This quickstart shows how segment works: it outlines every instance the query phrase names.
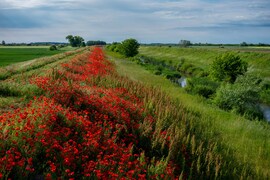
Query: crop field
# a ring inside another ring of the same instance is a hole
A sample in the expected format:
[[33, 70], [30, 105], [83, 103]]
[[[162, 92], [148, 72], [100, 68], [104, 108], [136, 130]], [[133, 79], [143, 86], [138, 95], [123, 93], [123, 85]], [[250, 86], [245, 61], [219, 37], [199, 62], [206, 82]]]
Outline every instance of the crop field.
[[101, 48], [87, 48], [89, 47], [24, 62], [0, 68], [1, 81], [0, 86], [0, 154], [0, 179], [95, 179], [264, 179], [270, 178], [269, 127], [265, 122], [250, 121], [240, 116], [217, 109], [201, 99], [190, 95], [163, 77], [154, 75], [133, 62], [114, 53], [106, 51], [106, 56]]
[[37, 58], [54, 55], [57, 54], [65, 52], [71, 50], [71, 49], [67, 47], [63, 48], [59, 49], [61, 50], [51, 51], [49, 50], [49, 46], [13, 46], [0, 46], [0, 66], [6, 66], [15, 63], [30, 60]]

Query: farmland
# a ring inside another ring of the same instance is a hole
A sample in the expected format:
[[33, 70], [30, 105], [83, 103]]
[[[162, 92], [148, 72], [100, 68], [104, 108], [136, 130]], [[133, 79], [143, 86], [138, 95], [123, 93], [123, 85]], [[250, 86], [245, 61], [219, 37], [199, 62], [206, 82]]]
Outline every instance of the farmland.
[[269, 135], [269, 125], [264, 122], [250, 121], [235, 114], [223, 111], [206, 102], [201, 98], [188, 94], [182, 89], [161, 76], [156, 76], [142, 67], [118, 54], [106, 51], [106, 57], [100, 48], [81, 48], [77, 50], [24, 62], [1, 68], [0, 105], [1, 110], [0, 123], [0, 129], [2, 133], [0, 137], [0, 177], [16, 179], [34, 179], [38, 178], [51, 179], [61, 178], [68, 179], [163, 179], [266, 179], [270, 176]]
[[54, 55], [57, 54], [65, 52], [72, 49], [67, 47], [59, 49], [60, 50], [55, 51], [51, 51], [49, 50], [49, 46], [0, 46], [0, 66], [6, 66], [15, 63], [30, 60], [37, 58]]

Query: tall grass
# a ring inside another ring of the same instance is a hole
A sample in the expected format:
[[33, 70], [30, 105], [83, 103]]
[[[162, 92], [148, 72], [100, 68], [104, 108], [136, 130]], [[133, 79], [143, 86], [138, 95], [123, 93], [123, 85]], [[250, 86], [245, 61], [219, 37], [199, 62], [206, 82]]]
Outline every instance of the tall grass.
[[16, 74], [20, 74], [23, 73], [37, 69], [42, 68], [42, 67], [65, 58], [72, 56], [79, 53], [80, 52], [87, 50], [87, 48], [83, 48], [73, 51], [71, 51], [60, 54], [55, 55], [53, 56], [36, 59], [25, 62], [17, 63], [4, 67], [0, 68], [0, 80], [4, 80]]
[[87, 51], [89, 49], [77, 49], [79, 50], [67, 52], [49, 57], [36, 59], [11, 65], [9, 66], [0, 68], [0, 112], [5, 112], [10, 110], [10, 106], [18, 107], [23, 106], [32, 98], [41, 94], [43, 92], [40, 89], [30, 83], [30, 78], [47, 74], [49, 70], [57, 66], [61, 63], [68, 61], [77, 54]]
[[[124, 85], [139, 95], [144, 95], [147, 111], [156, 114], [158, 120], [154, 126], [159, 131], [168, 131], [167, 135], [172, 141], [169, 148], [167, 158], [176, 159], [184, 168], [182, 175], [187, 178], [198, 179], [202, 178], [209, 179], [266, 179], [270, 177], [270, 144], [269, 125], [263, 122], [251, 121], [230, 113], [225, 112], [221, 110], [217, 110], [206, 102], [202, 101], [198, 98], [184, 93], [184, 91], [173, 85], [169, 81], [153, 75], [132, 62], [118, 59], [119, 58], [112, 58], [118, 68], [118, 72], [136, 81], [153, 86], [162, 88], [160, 89], [152, 88], [146, 89], [124, 80]], [[166, 137], [158, 136], [151, 142], [153, 148], [162, 149]], [[146, 133], [150, 127], [147, 124], [142, 126]], [[186, 151], [189, 157], [183, 157]], [[112, 52], [108, 54], [114, 55]]]

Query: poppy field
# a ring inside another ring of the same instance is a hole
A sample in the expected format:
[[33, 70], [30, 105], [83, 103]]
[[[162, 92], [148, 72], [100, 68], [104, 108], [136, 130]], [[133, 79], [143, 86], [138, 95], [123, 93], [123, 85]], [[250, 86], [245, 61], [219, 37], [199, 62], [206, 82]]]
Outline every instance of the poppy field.
[[[124, 88], [115, 87], [107, 88], [95, 84], [94, 79], [110, 76], [115, 73], [112, 64], [105, 59], [101, 49], [95, 48], [93, 52], [80, 55], [73, 59], [68, 63], [63, 64], [58, 69], [54, 69], [47, 76], [32, 77], [31, 83], [36, 85], [44, 91], [44, 95], [36, 97], [32, 100], [23, 108], [15, 109], [11, 112], [5, 113], [0, 116], [0, 128], [2, 133], [0, 136], [0, 178], [21, 179], [43, 177], [46, 179], [75, 179], [82, 178], [103, 179], [107, 178], [114, 179], [135, 179], [178, 178], [174, 173], [175, 166], [172, 161], [166, 162], [159, 159], [151, 159], [145, 156], [145, 145], [140, 140], [140, 124], [145, 123], [152, 124], [154, 120], [150, 114], [145, 113], [142, 100], [129, 92]], [[150, 163], [154, 166], [160, 166], [162, 167], [158, 173], [149, 173], [147, 168]], [[169, 145], [169, 137], [167, 137], [168, 142], [165, 146]]]
[[165, 93], [158, 88], [150, 87], [138, 82], [133, 81], [118, 74], [114, 64], [106, 58], [101, 48], [97, 47], [88, 50], [80, 51], [70, 59], [49, 68], [44, 68], [36, 73], [30, 73], [21, 79], [17, 77], [6, 80], [9, 85], [13, 82], [19, 81], [21, 87], [34, 87], [32, 92], [27, 90], [27, 99], [23, 105], [10, 107], [0, 115], [0, 175], [0, 179], [120, 179], [226, 179], [257, 177], [261, 174], [255, 174], [247, 163], [243, 164], [233, 157], [230, 149], [224, 149], [223, 145], [208, 139], [203, 135], [207, 130], [197, 126], [201, 116], [185, 108], [181, 102], [174, 101]]

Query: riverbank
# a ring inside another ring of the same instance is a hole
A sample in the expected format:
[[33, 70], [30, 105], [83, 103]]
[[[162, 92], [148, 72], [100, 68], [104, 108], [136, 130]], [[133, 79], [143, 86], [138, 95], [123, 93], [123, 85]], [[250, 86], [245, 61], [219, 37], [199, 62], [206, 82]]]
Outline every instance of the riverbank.
[[252, 170], [256, 170], [258, 177], [270, 177], [270, 152], [269, 154], [270, 144], [269, 126], [266, 122], [250, 121], [234, 114], [217, 109], [200, 98], [188, 94], [181, 88], [177, 85], [172, 83], [164, 77], [155, 75], [144, 69], [140, 66], [128, 60], [126, 60], [115, 53], [107, 52], [111, 59], [116, 65], [118, 72], [123, 75], [128, 77], [133, 80], [147, 84], [151, 86], [159, 87], [171, 97], [183, 105], [187, 114], [190, 113], [199, 117], [197, 124], [200, 131], [195, 132], [200, 137], [219, 144], [222, 148], [220, 151], [222, 155], [225, 159], [234, 159], [241, 164], [240, 167], [250, 166]]

